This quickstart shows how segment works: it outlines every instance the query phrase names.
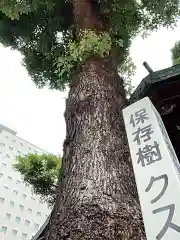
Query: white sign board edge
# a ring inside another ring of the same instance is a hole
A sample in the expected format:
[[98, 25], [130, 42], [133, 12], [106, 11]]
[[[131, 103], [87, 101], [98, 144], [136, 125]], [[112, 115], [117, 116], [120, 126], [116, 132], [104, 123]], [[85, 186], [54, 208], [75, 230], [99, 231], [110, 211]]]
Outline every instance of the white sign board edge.
[[[176, 207], [175, 208], [174, 214], [172, 219], [172, 223], [176, 225], [180, 226], [180, 208], [180, 176], [178, 168], [179, 167], [179, 163], [175, 154], [160, 116], [151, 102], [148, 97], [146, 97], [135, 103], [127, 107], [123, 111], [123, 115], [127, 134], [130, 152], [138, 191], [140, 200], [143, 217], [147, 238], [149, 240], [162, 240], [180, 240], [180, 228], [177, 231], [172, 228], [168, 228], [164, 235], [162, 234], [162, 230], [167, 220], [169, 215], [169, 211], [162, 211], [156, 214], [152, 212], [156, 210], [172, 204]], [[137, 163], [138, 159], [137, 156], [138, 148], [140, 147], [144, 148], [144, 146], [148, 144], [152, 146], [155, 141], [158, 143], [162, 159], [147, 166], [143, 167]], [[150, 140], [142, 143], [142, 146], [138, 146], [136, 142], [134, 142], [134, 135], [132, 135], [137, 129], [138, 127], [143, 128], [149, 125], [153, 126], [152, 127], [153, 133]], [[161, 193], [163, 186], [163, 180], [158, 181], [153, 184], [151, 189], [147, 192], [145, 191], [150, 182], [151, 177], [158, 177], [164, 175], [168, 176], [168, 185], [165, 193], [161, 197], [158, 201], [152, 204], [151, 201]], [[148, 115], [149, 119], [143, 123], [138, 125], [137, 127], [133, 127], [130, 123], [131, 115], [144, 108], [145, 108]], [[167, 139], [170, 146], [172, 151], [170, 151], [167, 145]], [[174, 157], [177, 159], [173, 159], [172, 152], [174, 152]], [[161, 235], [159, 236], [159, 232]]]

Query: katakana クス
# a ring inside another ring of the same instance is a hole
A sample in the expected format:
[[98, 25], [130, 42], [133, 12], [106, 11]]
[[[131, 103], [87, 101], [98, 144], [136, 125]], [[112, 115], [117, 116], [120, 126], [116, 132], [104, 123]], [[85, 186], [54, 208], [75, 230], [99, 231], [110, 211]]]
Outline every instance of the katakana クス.
[[141, 139], [143, 139], [144, 143], [145, 142], [151, 139], [151, 135], [154, 131], [152, 129], [152, 125], [150, 125], [152, 124], [148, 125], [142, 128], [139, 127], [136, 132], [132, 133], [132, 135], [135, 135], [134, 142], [137, 141], [138, 145], [142, 144], [141, 143]]
[[149, 165], [157, 161], [163, 160], [162, 159], [162, 157], [160, 152], [159, 145], [156, 141], [154, 141], [154, 145], [145, 145], [145, 147], [144, 148], [140, 148], [138, 149], [138, 153], [136, 154], [138, 157], [137, 163], [142, 165], [142, 167], [146, 167], [144, 166]]
[[173, 223], [172, 222], [173, 217], [175, 209], [175, 205], [174, 204], [170, 204], [170, 205], [156, 209], [152, 211], [154, 215], [155, 214], [160, 213], [164, 211], [169, 210], [169, 214], [166, 222], [164, 226], [157, 236], [156, 237], [157, 240], [161, 240], [164, 236], [166, 233], [168, 229], [169, 228], [170, 228], [178, 232], [179, 234], [180, 232], [180, 226], [177, 225]]
[[140, 123], [144, 123], [144, 121], [149, 119], [148, 115], [145, 108], [141, 109], [139, 111], [135, 112], [134, 117], [133, 114], [130, 116], [130, 124], [134, 125], [132, 126], [135, 127], [135, 125], [136, 125]]
[[151, 202], [152, 204], [156, 202], [163, 196], [167, 189], [168, 185], [168, 176], [165, 174], [162, 175], [157, 177], [152, 176], [150, 180], [149, 184], [145, 190], [147, 192], [149, 192], [152, 187], [154, 183], [162, 179], [163, 181], [164, 179], [164, 182], [163, 187], [161, 191], [158, 195], [158, 196], [151, 200]]

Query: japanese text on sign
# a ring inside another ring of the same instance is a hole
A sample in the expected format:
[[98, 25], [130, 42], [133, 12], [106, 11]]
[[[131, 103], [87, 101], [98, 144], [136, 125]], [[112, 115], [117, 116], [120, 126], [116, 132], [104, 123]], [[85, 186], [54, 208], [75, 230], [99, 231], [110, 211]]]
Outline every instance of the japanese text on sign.
[[178, 213], [180, 210], [180, 174], [177, 172], [180, 170], [180, 166], [171, 143], [168, 138], [166, 130], [158, 113], [154, 109], [154, 107], [148, 98], [145, 98], [123, 110], [124, 118], [133, 165], [141, 204], [147, 237], [147, 239], [151, 240], [155, 239], [160, 240], [170, 240], [169, 236], [173, 234], [173, 240], [179, 240], [180, 236], [180, 217]]

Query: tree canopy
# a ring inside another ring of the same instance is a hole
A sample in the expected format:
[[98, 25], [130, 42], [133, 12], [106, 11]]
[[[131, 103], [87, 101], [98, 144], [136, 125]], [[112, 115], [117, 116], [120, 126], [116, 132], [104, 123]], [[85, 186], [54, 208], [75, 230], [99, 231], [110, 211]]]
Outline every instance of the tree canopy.
[[97, 33], [91, 30], [87, 29], [77, 31], [73, 15], [73, 11], [72, 0], [33, 0], [35, 1], [25, 0], [18, 1], [8, 0], [4, 1], [0, 0], [0, 42], [6, 46], [9, 46], [20, 51], [24, 57], [23, 62], [36, 85], [40, 87], [47, 86], [56, 89], [64, 89], [69, 82], [70, 74], [74, 72], [78, 65], [83, 63], [90, 55], [109, 55], [113, 45], [119, 50], [118, 55], [119, 68], [126, 69], [127, 64], [124, 68], [122, 64], [126, 58], [131, 41], [139, 32], [146, 32], [156, 29], [160, 26], [173, 26], [176, 22], [179, 15], [179, 0], [161, 0], [157, 1], [153, 0], [130, 0], [126, 1], [114, 0], [90, 0], [93, 10], [104, 23], [104, 27], [101, 31]]
[[32, 189], [34, 193], [39, 195], [42, 200], [43, 201], [47, 202], [49, 205], [53, 205], [55, 200], [56, 196], [57, 181], [61, 167], [61, 159], [58, 157], [54, 155], [50, 154], [40, 154], [42, 155], [34, 154], [27, 154], [29, 155], [22, 156], [18, 156], [14, 165], [13, 165], [16, 170], [19, 171], [25, 183], [31, 185]]
[[180, 41], [177, 41], [174, 46], [171, 50], [172, 57], [172, 61], [173, 65], [180, 64]]

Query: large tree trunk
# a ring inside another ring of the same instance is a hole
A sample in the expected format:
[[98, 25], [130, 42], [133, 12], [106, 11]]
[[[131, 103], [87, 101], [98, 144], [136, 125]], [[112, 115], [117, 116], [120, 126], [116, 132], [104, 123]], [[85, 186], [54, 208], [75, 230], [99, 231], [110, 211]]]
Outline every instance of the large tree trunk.
[[80, 73], [73, 78], [67, 103], [65, 117], [67, 125], [67, 135], [64, 147], [64, 171], [59, 188], [59, 193], [55, 208], [48, 231], [47, 230], [45, 240], [61, 240], [65, 239], [74, 240], [83, 240], [108, 239], [113, 240], [138, 239], [136, 240], [145, 239], [143, 225], [132, 167], [129, 154], [122, 115], [122, 108], [126, 103], [122, 82], [109, 58], [95, 58], [88, 61]]
[[[116, 240], [124, 240], [128, 239], [139, 240], [145, 239], [143, 224], [133, 172], [129, 154], [122, 114], [122, 107], [126, 105], [126, 100], [122, 80], [117, 73], [117, 68], [111, 56], [100, 58], [91, 57], [85, 64], [72, 78], [69, 95], [67, 102], [65, 117], [67, 126], [67, 133], [66, 140], [64, 144], [63, 169], [63, 174], [59, 182], [58, 196], [50, 223], [44, 234], [45, 240], [99, 240], [103, 239]], [[73, 0], [74, 8], [74, 17], [78, 32], [81, 29], [92, 29], [96, 31], [102, 31], [103, 25], [100, 18], [97, 13], [98, 7], [92, 4], [96, 0]]]

